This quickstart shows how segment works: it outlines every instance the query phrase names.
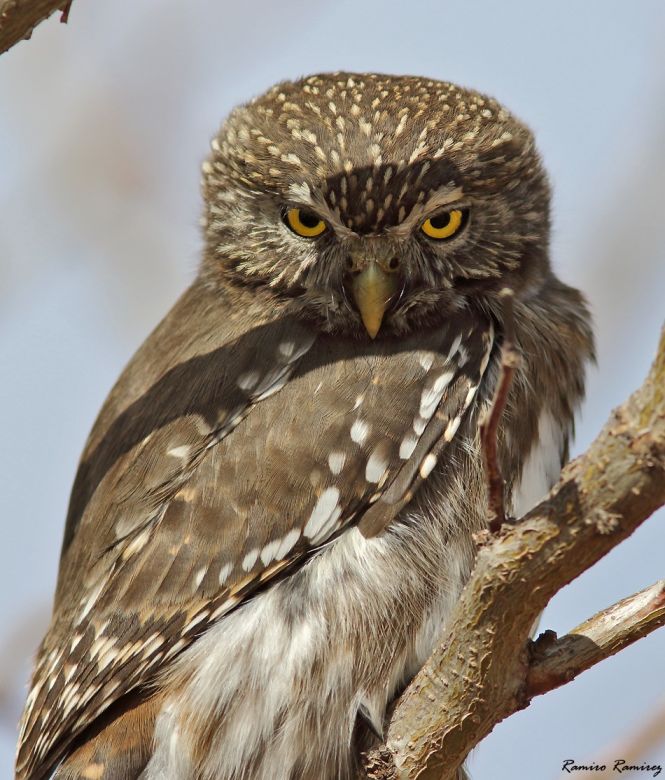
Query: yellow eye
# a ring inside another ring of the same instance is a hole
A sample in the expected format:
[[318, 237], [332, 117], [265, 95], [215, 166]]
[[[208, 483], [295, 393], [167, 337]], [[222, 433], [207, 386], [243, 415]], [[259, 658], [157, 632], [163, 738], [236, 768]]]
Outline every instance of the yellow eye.
[[327, 228], [327, 224], [312, 212], [297, 208], [291, 208], [286, 212], [285, 219], [287, 224], [297, 235], [308, 238], [313, 238], [322, 234]]
[[435, 239], [440, 240], [449, 238], [456, 234], [464, 225], [466, 215], [466, 211], [461, 209], [454, 209], [449, 211], [440, 213], [424, 221], [421, 227], [422, 231], [429, 237]]

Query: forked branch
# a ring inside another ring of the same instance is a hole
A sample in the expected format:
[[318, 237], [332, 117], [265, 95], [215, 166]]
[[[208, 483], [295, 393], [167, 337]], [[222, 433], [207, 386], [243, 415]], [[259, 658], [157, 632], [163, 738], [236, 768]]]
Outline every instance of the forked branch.
[[506, 526], [479, 551], [475, 568], [450, 619], [445, 639], [397, 702], [388, 725], [386, 743], [365, 757], [365, 777], [452, 780], [468, 754], [500, 721], [528, 705], [532, 697], [556, 687], [663, 624], [665, 596], [661, 582], [596, 615], [559, 640], [549, 631], [533, 644], [529, 638], [532, 623], [555, 593], [614, 548], [665, 502], [665, 329], [655, 361], [643, 385], [612, 415], [588, 451], [568, 465], [550, 495], [515, 525]]

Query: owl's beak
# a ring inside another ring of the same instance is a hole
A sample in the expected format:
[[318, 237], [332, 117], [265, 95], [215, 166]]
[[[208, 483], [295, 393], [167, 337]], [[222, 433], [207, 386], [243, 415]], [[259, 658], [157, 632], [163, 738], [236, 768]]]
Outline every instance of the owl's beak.
[[398, 289], [398, 279], [396, 274], [389, 274], [382, 270], [377, 262], [372, 261], [359, 273], [353, 278], [352, 285], [353, 296], [368, 334], [373, 340], [379, 331], [385, 312]]

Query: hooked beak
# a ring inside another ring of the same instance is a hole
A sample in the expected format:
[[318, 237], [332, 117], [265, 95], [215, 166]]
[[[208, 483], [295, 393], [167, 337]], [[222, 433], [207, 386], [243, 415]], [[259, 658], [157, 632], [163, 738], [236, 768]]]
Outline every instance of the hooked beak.
[[397, 275], [384, 272], [377, 262], [372, 261], [359, 273], [353, 278], [352, 290], [355, 301], [366, 329], [371, 338], [375, 338], [380, 328], [385, 312], [398, 288], [398, 282]]

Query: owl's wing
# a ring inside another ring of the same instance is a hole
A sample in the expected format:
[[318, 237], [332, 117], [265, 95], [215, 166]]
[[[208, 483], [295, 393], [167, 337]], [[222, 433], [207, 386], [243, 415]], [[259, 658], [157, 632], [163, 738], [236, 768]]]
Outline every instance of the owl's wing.
[[349, 525], [368, 519], [366, 532], [377, 533], [433, 467], [431, 451], [451, 441], [482, 380], [494, 340], [491, 324], [469, 314], [456, 317], [453, 327], [422, 336], [368, 344], [313, 333], [296, 320], [285, 318], [233, 332], [222, 346], [179, 363], [141, 387], [134, 386], [132, 404], [119, 403], [85, 453], [72, 499], [53, 623], [41, 649], [24, 718], [17, 766], [20, 778], [41, 777], [65, 752], [75, 737], [123, 695], [141, 686], [215, 622], [262, 584], [305, 559]]

